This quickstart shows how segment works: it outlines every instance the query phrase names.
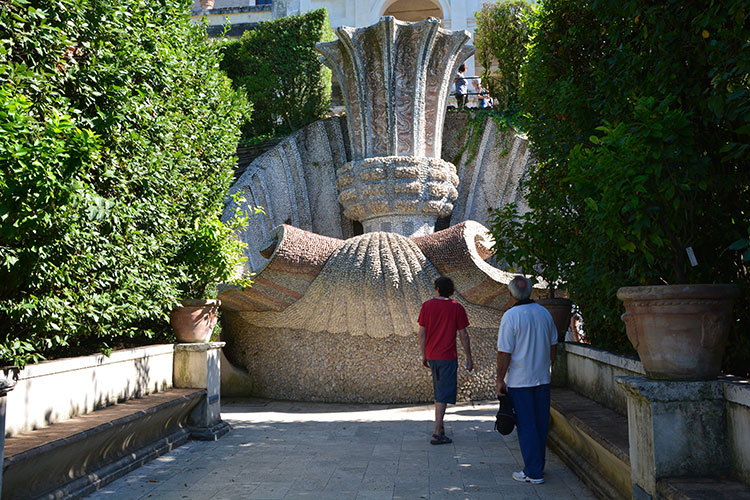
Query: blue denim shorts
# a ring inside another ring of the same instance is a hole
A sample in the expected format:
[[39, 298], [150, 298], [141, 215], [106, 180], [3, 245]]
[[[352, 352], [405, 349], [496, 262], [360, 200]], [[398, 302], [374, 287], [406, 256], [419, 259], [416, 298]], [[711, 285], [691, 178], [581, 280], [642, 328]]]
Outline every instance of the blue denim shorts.
[[435, 402], [455, 404], [457, 393], [457, 360], [429, 360], [429, 364], [431, 368], [432, 372], [434, 390]]

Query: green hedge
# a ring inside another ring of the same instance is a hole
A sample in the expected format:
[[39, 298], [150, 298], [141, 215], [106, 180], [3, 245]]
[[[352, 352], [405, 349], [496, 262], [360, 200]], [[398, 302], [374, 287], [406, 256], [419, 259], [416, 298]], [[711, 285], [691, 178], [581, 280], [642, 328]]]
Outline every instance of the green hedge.
[[171, 307], [212, 264], [186, 262], [179, 250], [194, 243], [194, 234], [213, 224], [223, 210], [223, 199], [231, 181], [240, 125], [249, 112], [245, 99], [232, 90], [230, 82], [218, 69], [218, 47], [206, 42], [205, 28], [190, 25], [188, 1], [158, 0], [9, 0], [0, 9], [0, 268], [2, 272], [0, 295], [0, 363], [20, 365], [46, 357], [106, 349], [134, 343], [171, 339], [166, 315]]
[[331, 71], [320, 63], [320, 56], [315, 50], [315, 43], [333, 40], [326, 9], [319, 9], [304, 14], [280, 18], [264, 22], [252, 30], [245, 32], [240, 40], [227, 42], [221, 68], [225, 70], [236, 88], [244, 90], [253, 106], [253, 119], [243, 127], [243, 138], [248, 139], [257, 136], [287, 134], [323, 117], [330, 104], [331, 82]]
[[[748, 72], [750, 68], [750, 11], [744, 1], [695, 3], [672, 0], [654, 3], [643, 0], [544, 0], [536, 17], [529, 52], [523, 67], [521, 96], [526, 130], [540, 160], [527, 177], [528, 201], [536, 218], [525, 217], [523, 229], [554, 242], [542, 249], [545, 259], [553, 259], [574, 301], [580, 306], [592, 342], [608, 349], [630, 349], [619, 314], [624, 310], [614, 294], [619, 286], [646, 284], [735, 282], [743, 286], [743, 295], [735, 311], [737, 317], [724, 369], [737, 374], [750, 373], [750, 277], [740, 252], [727, 248], [748, 234], [750, 223], [750, 87]], [[699, 265], [691, 267], [686, 249], [692, 247]]]

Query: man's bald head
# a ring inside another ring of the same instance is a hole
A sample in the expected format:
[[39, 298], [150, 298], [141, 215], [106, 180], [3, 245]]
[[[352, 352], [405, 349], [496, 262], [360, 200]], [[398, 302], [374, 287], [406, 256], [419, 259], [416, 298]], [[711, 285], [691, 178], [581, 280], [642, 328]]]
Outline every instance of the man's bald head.
[[517, 300], [525, 300], [531, 297], [532, 291], [532, 286], [531, 281], [527, 278], [520, 275], [516, 275], [510, 282], [508, 286], [511, 296]]

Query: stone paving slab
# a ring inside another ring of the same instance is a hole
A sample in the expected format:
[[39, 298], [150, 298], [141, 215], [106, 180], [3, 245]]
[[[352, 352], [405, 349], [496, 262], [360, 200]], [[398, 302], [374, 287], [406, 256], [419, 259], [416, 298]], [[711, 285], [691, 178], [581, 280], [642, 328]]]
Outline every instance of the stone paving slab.
[[494, 402], [466, 403], [448, 407], [445, 432], [455, 440], [451, 445], [430, 446], [434, 410], [432, 405], [342, 405], [254, 400], [229, 400], [222, 403], [222, 417], [232, 425], [233, 430], [217, 441], [198, 441], [190, 442], [110, 484], [88, 498], [92, 500], [272, 500], [499, 500], [549, 499], [560, 500], [595, 500], [595, 496], [555, 455], [548, 451], [544, 485], [532, 485], [512, 481], [511, 472], [523, 468], [515, 432], [505, 438], [492, 429], [497, 408]]

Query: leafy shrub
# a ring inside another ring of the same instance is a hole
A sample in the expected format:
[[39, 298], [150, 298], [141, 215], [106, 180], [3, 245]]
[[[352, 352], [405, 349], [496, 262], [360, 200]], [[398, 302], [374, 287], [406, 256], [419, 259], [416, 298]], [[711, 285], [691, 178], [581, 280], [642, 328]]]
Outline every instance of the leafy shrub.
[[[187, 2], [175, 0], [46, 1], [9, 0], [0, 9], [0, 259], [3, 286], [0, 290], [0, 358], [3, 363], [19, 365], [51, 356], [108, 349], [119, 345], [171, 339], [166, 314], [196, 273], [205, 273], [214, 263], [189, 264], [179, 252], [201, 227], [217, 222], [231, 178], [240, 123], [249, 113], [245, 99], [232, 90], [230, 82], [218, 69], [218, 47], [207, 43], [204, 28], [190, 25]], [[218, 252], [223, 244], [221, 239], [214, 242]]]
[[[208, 294], [215, 295], [212, 286], [221, 283], [229, 283], [236, 286], [249, 287], [252, 282], [249, 276], [241, 275], [241, 265], [248, 259], [243, 253], [248, 244], [232, 235], [247, 228], [250, 215], [246, 211], [247, 201], [244, 197], [234, 195], [233, 199], [234, 213], [225, 223], [214, 217], [195, 220], [192, 233], [185, 236], [177, 253], [177, 259], [183, 263], [186, 271], [186, 278], [180, 289], [182, 298], [208, 298]], [[253, 216], [264, 212], [260, 206], [251, 210]]]
[[512, 271], [532, 276], [534, 282], [539, 276], [547, 283], [550, 298], [555, 298], [555, 291], [563, 286], [564, 267], [565, 263], [560, 259], [559, 248], [555, 241], [549, 238], [550, 230], [549, 225], [555, 223], [548, 217], [540, 216], [539, 212], [530, 211], [520, 215], [516, 203], [509, 203], [501, 209], [494, 211], [490, 218], [490, 231], [495, 242], [493, 248], [503, 260], [504, 267]]
[[[744, 288], [735, 313], [737, 318], [724, 368], [736, 374], [750, 373], [750, 282], [739, 251], [726, 248], [745, 235], [750, 221], [750, 169], [748, 159], [750, 105], [749, 52], [750, 25], [746, 3], [739, 0], [700, 5], [675, 0], [654, 3], [641, 0], [545, 0], [536, 16], [520, 94], [526, 122], [524, 126], [540, 160], [526, 177], [527, 201], [539, 219], [527, 223], [545, 230], [559, 250], [559, 258], [571, 297], [578, 304], [587, 323], [587, 337], [603, 348], [630, 350], [619, 315], [623, 308], [614, 295], [619, 286], [644, 284], [736, 282]], [[699, 266], [690, 266], [686, 248], [693, 248]]]
[[333, 40], [326, 9], [318, 9], [304, 14], [285, 17], [264, 22], [252, 30], [245, 32], [240, 40], [226, 42], [222, 67], [231, 79], [235, 88], [243, 88], [253, 106], [253, 119], [243, 127], [243, 139], [266, 134], [287, 134], [321, 118], [329, 107], [331, 87], [331, 71], [321, 64], [315, 48], [316, 42]]
[[531, 3], [526, 0], [500, 0], [502, 1], [484, 3], [481, 10], [476, 13], [477, 24], [475, 32], [476, 59], [484, 68], [482, 77], [484, 85], [492, 96], [498, 99], [503, 108], [513, 107], [517, 104], [520, 85], [520, 67], [526, 55], [526, 44], [528, 43], [531, 30], [531, 20], [532, 10]]

